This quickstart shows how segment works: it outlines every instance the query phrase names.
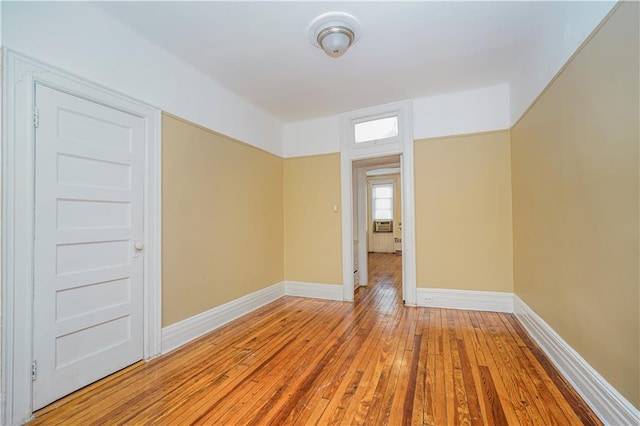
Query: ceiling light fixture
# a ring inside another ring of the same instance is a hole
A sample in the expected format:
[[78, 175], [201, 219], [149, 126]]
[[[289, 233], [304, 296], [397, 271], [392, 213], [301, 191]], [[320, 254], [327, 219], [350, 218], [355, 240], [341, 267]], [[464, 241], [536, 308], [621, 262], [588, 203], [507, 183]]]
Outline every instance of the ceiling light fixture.
[[341, 12], [331, 12], [319, 16], [313, 20], [309, 27], [308, 35], [311, 43], [315, 46], [324, 50], [327, 55], [334, 58], [338, 58], [344, 54], [350, 46], [354, 44], [359, 38], [360, 28], [359, 24], [355, 17], [349, 14]]

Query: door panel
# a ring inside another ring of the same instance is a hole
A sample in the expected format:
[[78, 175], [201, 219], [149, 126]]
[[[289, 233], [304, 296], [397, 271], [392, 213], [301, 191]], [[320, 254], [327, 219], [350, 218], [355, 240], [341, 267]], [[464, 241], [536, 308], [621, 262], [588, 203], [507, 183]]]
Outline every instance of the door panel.
[[37, 364], [37, 376], [33, 385], [34, 411], [61, 397], [143, 358], [143, 254], [132, 245], [143, 238], [143, 193], [145, 122], [140, 117], [41, 85], [36, 85], [36, 103], [39, 113], [39, 124], [36, 130], [34, 316], [34, 358]]

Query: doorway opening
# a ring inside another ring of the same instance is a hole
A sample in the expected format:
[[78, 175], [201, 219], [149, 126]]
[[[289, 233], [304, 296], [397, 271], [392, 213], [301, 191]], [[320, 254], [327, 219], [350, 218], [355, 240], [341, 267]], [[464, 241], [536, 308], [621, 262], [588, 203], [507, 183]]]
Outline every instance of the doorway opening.
[[358, 292], [359, 288], [377, 285], [389, 285], [392, 292], [397, 284], [400, 300], [404, 300], [402, 245], [403, 201], [401, 154], [352, 161], [352, 193], [353, 235], [354, 297]]
[[[363, 204], [366, 199], [364, 195], [367, 169], [378, 169], [391, 164], [400, 167], [401, 190], [397, 192], [402, 194], [401, 211], [402, 235], [399, 243], [402, 247], [402, 293], [405, 304], [412, 307], [416, 305], [415, 256], [414, 174], [411, 102], [402, 101], [346, 113], [341, 116], [341, 178], [343, 301], [353, 301], [356, 276], [359, 284], [368, 283], [367, 268], [367, 252], [365, 228], [355, 223], [359, 216], [354, 211], [367, 211]], [[375, 128], [375, 134], [361, 131], [363, 126], [367, 129], [371, 126]], [[360, 218], [359, 223], [365, 223], [366, 219]], [[387, 230], [393, 225], [388, 222]], [[358, 266], [354, 268], [356, 257]]]

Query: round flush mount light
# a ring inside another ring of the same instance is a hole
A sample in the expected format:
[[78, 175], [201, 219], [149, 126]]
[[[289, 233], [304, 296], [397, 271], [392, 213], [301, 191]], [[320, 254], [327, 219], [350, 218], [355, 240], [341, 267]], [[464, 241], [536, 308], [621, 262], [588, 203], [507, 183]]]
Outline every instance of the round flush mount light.
[[360, 25], [356, 18], [349, 14], [342, 12], [331, 12], [319, 16], [312, 21], [309, 27], [308, 32], [309, 41], [315, 46], [324, 50], [327, 55], [334, 58], [338, 58], [344, 54], [350, 46], [354, 44], [358, 39], [360, 34]]

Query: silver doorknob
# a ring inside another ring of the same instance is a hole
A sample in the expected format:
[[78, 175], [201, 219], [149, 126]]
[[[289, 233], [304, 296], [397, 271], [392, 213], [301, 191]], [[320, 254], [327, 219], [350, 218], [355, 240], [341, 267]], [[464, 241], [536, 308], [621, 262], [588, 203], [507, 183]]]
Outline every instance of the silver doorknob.
[[144, 243], [140, 241], [134, 241], [134, 243], [133, 245], [135, 250], [137, 251], [141, 251], [144, 247]]

